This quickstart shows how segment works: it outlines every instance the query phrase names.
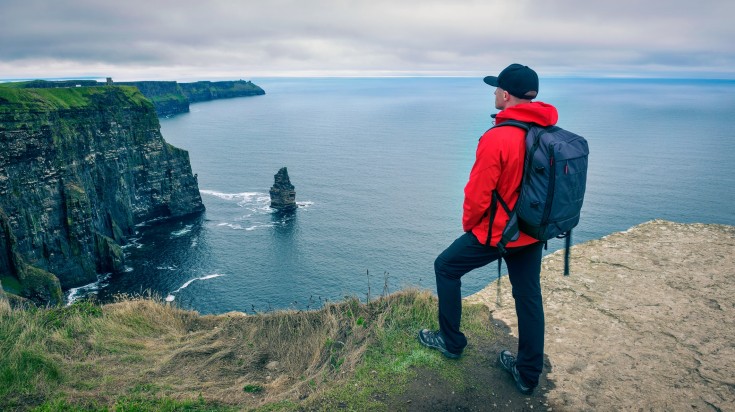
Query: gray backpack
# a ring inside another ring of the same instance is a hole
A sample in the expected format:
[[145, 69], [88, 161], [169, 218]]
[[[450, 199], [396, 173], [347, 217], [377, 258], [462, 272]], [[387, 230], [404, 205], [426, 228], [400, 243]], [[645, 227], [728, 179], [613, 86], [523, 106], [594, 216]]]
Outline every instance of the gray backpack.
[[587, 141], [582, 137], [557, 126], [542, 127], [537, 124], [508, 120], [493, 127], [515, 126], [525, 130], [526, 154], [518, 201], [512, 211], [497, 192], [493, 190], [493, 204], [499, 203], [510, 217], [497, 246], [503, 255], [507, 243], [518, 239], [521, 231], [540, 241], [546, 241], [553, 238], [566, 238], [566, 243], [564, 275], [569, 275], [569, 249], [571, 242], [571, 231], [579, 222], [586, 184], [589, 149]]

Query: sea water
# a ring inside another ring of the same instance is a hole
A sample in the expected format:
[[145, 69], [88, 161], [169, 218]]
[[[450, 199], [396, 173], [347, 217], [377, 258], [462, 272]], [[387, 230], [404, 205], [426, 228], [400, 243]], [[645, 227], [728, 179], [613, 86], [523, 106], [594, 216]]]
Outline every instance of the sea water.
[[[161, 120], [161, 131], [166, 141], [189, 152], [193, 171], [197, 176], [206, 212], [197, 218], [141, 227], [125, 248], [127, 266], [124, 273], [100, 275], [99, 282], [66, 292], [72, 300], [91, 294], [106, 302], [119, 293], [153, 295], [201, 313], [221, 313], [234, 310], [252, 313], [284, 308], [311, 309], [348, 296], [375, 297], [384, 292], [413, 287], [435, 290], [433, 266], [434, 258], [460, 234], [463, 192], [479, 136], [492, 125], [493, 89], [477, 78], [265, 78], [252, 80], [266, 91], [266, 95], [193, 104], [190, 112]], [[588, 183], [581, 223], [574, 231], [574, 243], [595, 239], [652, 219], [735, 225], [734, 190], [735, 138], [731, 121], [735, 108], [735, 82], [710, 80], [542, 79], [539, 100], [556, 105], [560, 114], [559, 125], [587, 137], [590, 147]], [[294, 214], [277, 214], [269, 208], [269, 191], [275, 172], [287, 166], [299, 207]], [[490, 264], [463, 277], [463, 295], [477, 292], [496, 277], [497, 267]], [[549, 241], [549, 252], [563, 247], [563, 241]]]

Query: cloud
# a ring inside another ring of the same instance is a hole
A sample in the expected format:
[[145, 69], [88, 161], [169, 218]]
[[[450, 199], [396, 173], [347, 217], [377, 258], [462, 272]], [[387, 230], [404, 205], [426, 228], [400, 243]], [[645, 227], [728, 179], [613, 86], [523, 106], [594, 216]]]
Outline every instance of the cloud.
[[331, 0], [209, 1], [127, 0], [123, 2], [80, 0], [50, 2], [39, 0], [3, 0], [0, 4], [0, 78], [81, 75], [146, 76], [150, 78], [173, 76], [231, 76], [306, 73], [321, 74], [430, 73], [447, 74], [483, 73], [498, 70], [513, 61], [524, 62], [544, 72], [563, 74], [587, 73], [610, 74], [645, 72], [735, 75], [735, 32], [729, 20], [735, 12], [735, 2], [704, 0], [697, 2], [620, 0], [612, 2], [521, 0], [385, 1]]

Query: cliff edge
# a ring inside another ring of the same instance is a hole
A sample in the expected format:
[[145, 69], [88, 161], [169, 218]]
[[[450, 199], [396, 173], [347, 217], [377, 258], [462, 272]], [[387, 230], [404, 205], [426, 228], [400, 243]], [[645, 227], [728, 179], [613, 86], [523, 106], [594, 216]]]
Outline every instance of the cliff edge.
[[149, 81], [115, 82], [109, 77], [105, 83], [94, 80], [65, 80], [57, 81], [37, 80], [18, 82], [0, 83], [0, 87], [41, 89], [52, 88], [94, 87], [107, 85], [128, 86], [137, 87], [140, 92], [152, 102], [157, 114], [161, 116], [170, 116], [190, 111], [190, 103], [228, 98], [264, 95], [265, 91], [250, 81], [241, 80], [233, 81], [201, 81], [190, 83], [181, 83], [174, 81]]
[[[735, 404], [735, 246], [735, 227], [722, 225], [681, 224], [656, 219], [625, 231], [572, 247], [571, 276], [563, 277], [563, 250], [546, 257], [543, 262], [541, 279], [546, 319], [546, 351], [551, 367], [545, 371], [549, 382], [548, 405], [554, 410], [624, 410], [642, 408], [648, 410], [731, 410]], [[495, 319], [509, 325], [513, 334], [517, 337], [517, 324], [509, 279], [504, 275], [499, 284], [494, 282], [481, 292], [467, 298], [469, 302], [487, 304]]]
[[40, 89], [0, 88], [0, 278], [5, 288], [38, 303], [58, 303], [61, 299], [59, 286], [66, 288], [96, 281], [96, 274], [123, 270], [124, 257], [121, 248], [136, 225], [149, 220], [174, 218], [200, 212], [204, 209], [195, 177], [192, 173], [188, 153], [165, 142], [160, 132], [160, 125], [152, 104], [134, 87], [108, 86]]

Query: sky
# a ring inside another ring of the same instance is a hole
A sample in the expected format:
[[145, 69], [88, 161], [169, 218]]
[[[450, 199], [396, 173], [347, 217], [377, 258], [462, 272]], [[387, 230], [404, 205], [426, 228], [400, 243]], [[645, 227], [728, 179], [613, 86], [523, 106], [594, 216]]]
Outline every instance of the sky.
[[529, 65], [543, 76], [709, 78], [735, 79], [735, 1], [729, 0], [513, 0], [213, 0], [0, 0], [0, 79], [112, 77], [116, 80], [162, 80], [245, 79], [274, 76], [481, 76], [495, 74], [513, 62]]

